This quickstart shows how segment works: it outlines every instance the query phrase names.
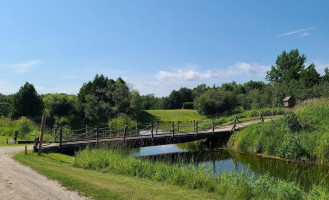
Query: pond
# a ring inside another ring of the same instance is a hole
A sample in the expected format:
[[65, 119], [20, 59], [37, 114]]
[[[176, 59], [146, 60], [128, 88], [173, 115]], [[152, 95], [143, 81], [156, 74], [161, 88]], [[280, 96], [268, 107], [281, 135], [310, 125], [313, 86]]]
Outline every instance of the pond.
[[269, 173], [271, 176], [290, 181], [294, 181], [300, 184], [305, 189], [309, 189], [313, 184], [322, 185], [328, 188], [329, 184], [329, 167], [302, 163], [290, 162], [274, 159], [264, 158], [254, 155], [248, 155], [222, 149], [212, 149], [193, 143], [175, 144], [157, 146], [136, 148], [131, 150], [131, 155], [134, 156], [159, 161], [163, 161], [171, 163], [180, 162], [180, 163], [189, 164], [196, 167], [200, 167], [203, 165], [207, 165], [214, 174], [219, 174], [233, 170], [238, 172], [245, 171], [251, 175], [253, 173], [256, 175]]

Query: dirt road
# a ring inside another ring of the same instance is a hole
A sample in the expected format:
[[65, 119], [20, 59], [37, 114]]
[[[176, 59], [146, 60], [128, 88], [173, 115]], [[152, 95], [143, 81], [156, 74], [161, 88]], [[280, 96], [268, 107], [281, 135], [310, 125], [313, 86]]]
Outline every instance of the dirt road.
[[24, 150], [23, 146], [18, 147], [0, 147], [0, 200], [34, 200], [38, 199], [43, 200], [54, 200], [61, 199], [70, 200], [70, 199], [74, 200], [87, 199], [87, 198], [79, 196], [76, 192], [69, 191], [60, 185], [57, 181], [49, 180], [44, 176], [37, 173], [28, 167], [25, 166], [12, 159], [13, 153]]

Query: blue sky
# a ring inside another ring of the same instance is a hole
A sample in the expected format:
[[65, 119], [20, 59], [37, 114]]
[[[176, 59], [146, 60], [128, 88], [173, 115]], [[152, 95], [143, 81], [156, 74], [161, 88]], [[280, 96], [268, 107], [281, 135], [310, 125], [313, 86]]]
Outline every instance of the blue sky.
[[121, 77], [142, 94], [152, 93], [158, 96], [168, 95], [171, 90], [183, 87], [194, 87], [202, 83], [210, 85], [234, 81], [241, 83], [250, 80], [264, 80], [266, 72], [270, 66], [275, 64], [276, 57], [284, 50], [289, 51], [296, 48], [307, 56], [307, 65], [315, 62], [318, 72], [323, 73], [325, 67], [329, 67], [329, 1], [218, 1], [150, 0], [113, 1], [105, 0], [58, 0], [48, 1], [38, 0], [20, 1], [12, 0], [8, 1], [2, 0], [0, 4], [0, 93], [8, 94], [16, 92], [27, 81], [35, 85], [38, 93], [60, 92], [76, 94], [84, 82], [91, 80], [98, 73], [113, 79]]

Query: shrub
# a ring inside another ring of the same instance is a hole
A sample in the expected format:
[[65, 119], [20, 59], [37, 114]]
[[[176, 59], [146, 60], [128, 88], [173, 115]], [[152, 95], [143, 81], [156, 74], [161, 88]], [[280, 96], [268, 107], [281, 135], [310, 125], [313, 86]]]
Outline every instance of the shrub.
[[183, 105], [183, 109], [194, 109], [194, 102], [185, 102]]

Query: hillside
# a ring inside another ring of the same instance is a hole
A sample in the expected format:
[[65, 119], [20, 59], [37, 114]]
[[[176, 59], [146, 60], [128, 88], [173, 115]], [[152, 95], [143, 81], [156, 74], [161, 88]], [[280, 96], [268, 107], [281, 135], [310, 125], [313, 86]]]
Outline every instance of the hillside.
[[314, 99], [305, 101], [296, 107], [289, 113], [285, 115], [282, 119], [278, 119], [273, 122], [252, 125], [244, 129], [240, 132], [236, 132], [230, 139], [229, 144], [229, 148], [248, 153], [259, 153], [277, 156], [290, 159], [315, 162], [319, 164], [329, 164], [329, 156], [328, 152], [329, 148], [329, 103], [328, 105], [329, 99], [325, 98], [320, 99]]

